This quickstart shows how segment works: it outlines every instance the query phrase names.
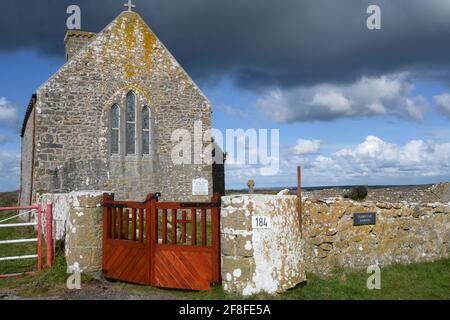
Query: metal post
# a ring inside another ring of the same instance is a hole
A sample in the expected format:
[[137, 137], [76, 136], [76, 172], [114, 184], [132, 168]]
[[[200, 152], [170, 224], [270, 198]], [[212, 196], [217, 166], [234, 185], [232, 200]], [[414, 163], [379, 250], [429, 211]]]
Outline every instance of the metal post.
[[52, 226], [53, 222], [52, 208], [52, 204], [48, 202], [46, 209], [46, 255], [47, 257], [46, 264], [48, 268], [51, 268], [53, 264], [53, 247], [52, 243], [53, 237], [53, 230]]
[[38, 205], [38, 270], [41, 271], [42, 269], [42, 210], [41, 205]]

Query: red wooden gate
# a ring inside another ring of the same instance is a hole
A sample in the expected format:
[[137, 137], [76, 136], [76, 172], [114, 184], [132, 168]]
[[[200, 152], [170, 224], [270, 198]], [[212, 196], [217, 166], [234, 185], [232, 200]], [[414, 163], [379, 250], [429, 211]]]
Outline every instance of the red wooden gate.
[[221, 198], [217, 195], [213, 196], [212, 201], [207, 203], [173, 202], [158, 202], [158, 194], [150, 194], [144, 202], [114, 201], [114, 197], [104, 194], [103, 223], [103, 271], [106, 278], [115, 279], [133, 283], [143, 284], [166, 288], [173, 288], [197, 290], [208, 290], [210, 285], [220, 282], [219, 202]]

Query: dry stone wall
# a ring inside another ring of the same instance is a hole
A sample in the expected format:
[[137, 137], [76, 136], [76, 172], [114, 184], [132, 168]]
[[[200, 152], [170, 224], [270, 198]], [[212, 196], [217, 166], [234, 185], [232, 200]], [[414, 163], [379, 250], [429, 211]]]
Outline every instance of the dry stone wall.
[[[395, 263], [407, 264], [417, 262], [431, 261], [449, 257], [450, 249], [450, 209], [448, 203], [425, 203], [421, 204], [368, 202], [361, 203], [348, 200], [332, 199], [324, 201], [305, 201], [303, 208], [305, 259], [307, 270], [314, 273], [324, 275], [339, 267], [350, 269], [365, 268], [374, 264], [383, 266]], [[353, 219], [354, 213], [376, 212], [376, 225], [353, 226]]]
[[[236, 195], [232, 196], [222, 197], [221, 222], [222, 276], [223, 287], [225, 291], [240, 294], [245, 296], [265, 292], [271, 294], [284, 291], [305, 280], [303, 254], [297, 208], [297, 196]], [[253, 228], [251, 220], [257, 216], [269, 218], [270, 228], [264, 229]]]

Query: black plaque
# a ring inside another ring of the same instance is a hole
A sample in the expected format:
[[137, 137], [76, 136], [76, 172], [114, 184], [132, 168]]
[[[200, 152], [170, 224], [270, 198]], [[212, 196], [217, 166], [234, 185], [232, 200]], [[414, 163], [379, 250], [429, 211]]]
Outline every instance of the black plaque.
[[374, 212], [370, 212], [366, 213], [355, 213], [353, 219], [353, 224], [354, 226], [371, 225], [375, 225], [376, 223], [376, 213]]

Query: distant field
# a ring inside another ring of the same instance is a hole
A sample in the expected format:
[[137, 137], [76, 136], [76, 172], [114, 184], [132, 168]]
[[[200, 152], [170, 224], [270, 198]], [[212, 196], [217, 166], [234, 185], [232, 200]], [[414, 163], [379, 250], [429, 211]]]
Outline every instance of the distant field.
[[[4, 207], [8, 206], [17, 205], [18, 200], [18, 196], [19, 192], [17, 191], [13, 191], [11, 192], [6, 192], [0, 193], [0, 207]], [[1, 217], [0, 219], [1, 221]]]

